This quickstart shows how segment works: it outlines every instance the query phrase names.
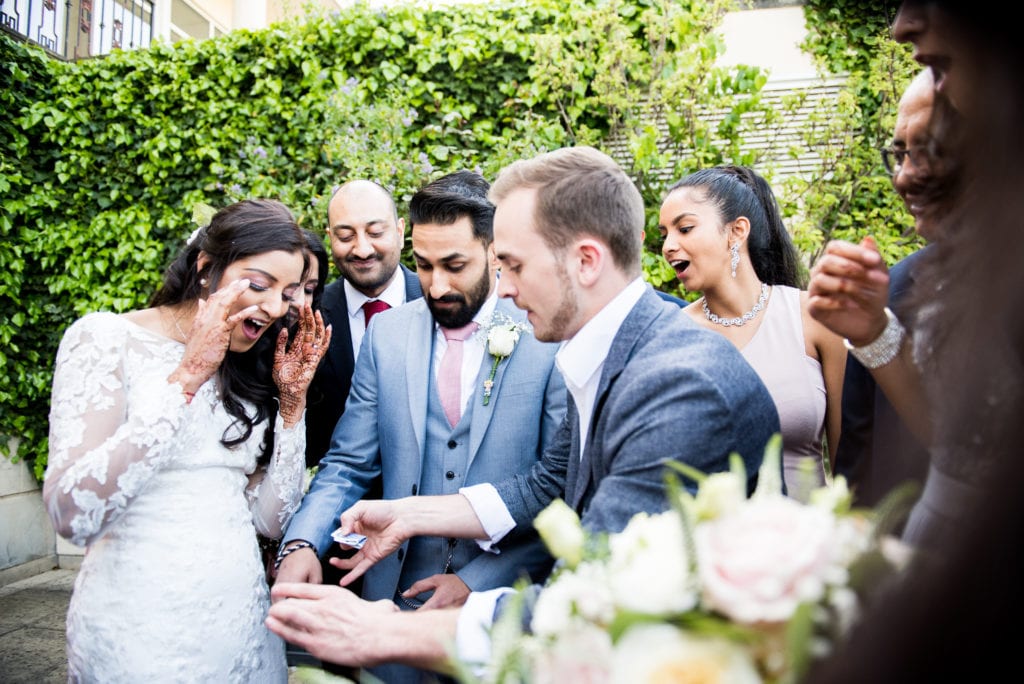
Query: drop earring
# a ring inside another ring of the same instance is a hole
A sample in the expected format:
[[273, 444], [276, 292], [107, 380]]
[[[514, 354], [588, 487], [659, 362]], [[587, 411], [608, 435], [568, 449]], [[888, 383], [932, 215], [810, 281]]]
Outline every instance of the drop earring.
[[730, 248], [731, 258], [731, 276], [736, 279], [736, 270], [739, 263], [740, 258], [739, 253], [739, 243], [733, 243]]

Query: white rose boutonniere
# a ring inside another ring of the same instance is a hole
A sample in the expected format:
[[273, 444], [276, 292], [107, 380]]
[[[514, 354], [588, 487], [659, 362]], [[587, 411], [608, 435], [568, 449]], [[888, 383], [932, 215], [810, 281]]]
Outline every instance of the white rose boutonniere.
[[496, 314], [483, 329], [486, 335], [487, 351], [493, 358], [491, 369], [488, 377], [483, 384], [483, 405], [488, 405], [492, 391], [497, 368], [502, 361], [511, 355], [523, 332], [528, 332], [529, 328], [526, 324], [514, 321], [506, 316]]

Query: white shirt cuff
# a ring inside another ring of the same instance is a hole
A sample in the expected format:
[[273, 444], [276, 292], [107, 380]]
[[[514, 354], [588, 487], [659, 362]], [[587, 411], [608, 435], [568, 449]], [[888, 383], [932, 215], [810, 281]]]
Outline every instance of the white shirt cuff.
[[475, 676], [482, 677], [491, 655], [491, 647], [490, 632], [497, 603], [501, 595], [515, 591], [510, 588], [505, 587], [481, 592], [471, 592], [459, 612], [456, 634], [456, 651], [460, 661], [470, 665]]
[[493, 546], [515, 527], [515, 522], [494, 486], [488, 482], [481, 484], [460, 488], [459, 493], [466, 497], [485, 531], [488, 536], [488, 540], [475, 540], [482, 550], [497, 554], [501, 551]]

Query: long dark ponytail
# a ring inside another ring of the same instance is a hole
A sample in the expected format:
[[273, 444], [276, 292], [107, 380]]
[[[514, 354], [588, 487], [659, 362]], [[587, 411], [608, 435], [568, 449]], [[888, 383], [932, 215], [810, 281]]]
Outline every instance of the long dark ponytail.
[[734, 165], [721, 165], [694, 172], [671, 186], [669, 192], [686, 187], [696, 188], [703, 191], [707, 200], [717, 208], [723, 223], [728, 223], [743, 215], [750, 221], [750, 232], [747, 239], [749, 255], [759, 280], [770, 285], [782, 285], [800, 288], [804, 287], [804, 276], [797, 251], [782, 220], [776, 198], [766, 180], [750, 168]]

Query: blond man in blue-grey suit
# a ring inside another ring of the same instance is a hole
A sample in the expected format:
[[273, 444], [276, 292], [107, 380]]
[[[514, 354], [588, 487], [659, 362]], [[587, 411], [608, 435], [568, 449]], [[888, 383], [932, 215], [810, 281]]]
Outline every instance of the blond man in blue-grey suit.
[[[347, 404], [309, 491], [284, 534], [277, 580], [320, 582], [318, 557], [328, 552], [341, 513], [361, 499], [377, 476], [382, 475], [383, 499], [457, 493], [462, 487], [497, 481], [515, 473], [526, 473], [539, 459], [565, 415], [566, 389], [553, 360], [558, 345], [540, 342], [524, 330], [510, 353], [496, 364], [487, 347], [487, 324], [501, 321], [528, 329], [525, 314], [508, 301], [498, 298], [495, 285], [497, 267], [492, 244], [493, 205], [487, 200], [488, 183], [477, 173], [457, 172], [426, 185], [410, 201], [413, 252], [425, 297], [375, 315], [362, 342]], [[422, 536], [410, 540], [364, 576], [362, 594], [368, 600], [388, 599], [404, 610], [460, 605], [471, 592], [507, 585], [524, 576], [543, 581], [551, 567], [552, 559], [534, 532], [502, 546], [500, 554], [484, 552], [476, 543], [447, 536]], [[447, 343], [440, 328], [460, 328], [473, 320], [482, 326], [463, 346], [461, 413], [453, 422], [444, 412], [439, 391], [438, 369]], [[421, 681], [425, 674], [409, 667], [391, 666], [370, 670], [374, 676], [389, 683]]]

